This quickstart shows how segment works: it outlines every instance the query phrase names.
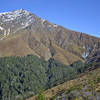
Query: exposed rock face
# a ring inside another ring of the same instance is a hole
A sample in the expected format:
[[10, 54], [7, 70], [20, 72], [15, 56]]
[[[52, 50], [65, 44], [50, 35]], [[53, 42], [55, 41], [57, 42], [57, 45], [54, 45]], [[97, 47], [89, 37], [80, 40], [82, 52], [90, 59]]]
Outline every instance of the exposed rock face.
[[69, 30], [55, 24], [52, 24], [50, 23], [46, 20], [39, 18], [35, 15], [25, 10], [21, 9], [16, 11], [11, 12], [3, 13], [0, 14], [0, 56], [23, 56], [29, 54], [34, 54], [47, 60], [52, 57], [53, 57], [58, 60], [65, 64], [70, 64], [78, 60], [84, 60], [93, 55], [100, 49], [100, 38], [98, 38], [82, 33]]

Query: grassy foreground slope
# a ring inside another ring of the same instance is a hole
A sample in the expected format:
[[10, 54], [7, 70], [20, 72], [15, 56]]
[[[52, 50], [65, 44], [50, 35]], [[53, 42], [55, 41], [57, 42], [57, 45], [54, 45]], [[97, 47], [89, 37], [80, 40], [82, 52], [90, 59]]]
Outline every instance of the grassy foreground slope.
[[[86, 64], [87, 70], [86, 72], [80, 75], [79, 76], [79, 77], [73, 80], [66, 82], [55, 87], [47, 90], [48, 91], [43, 92], [45, 93], [46, 100], [100, 100], [100, 57], [96, 57], [96, 58], [90, 60], [93, 62], [89, 62]], [[32, 97], [26, 100], [36, 100], [36, 97], [38, 96], [33, 96], [35, 97]], [[75, 67], [75, 64], [74, 65]]]

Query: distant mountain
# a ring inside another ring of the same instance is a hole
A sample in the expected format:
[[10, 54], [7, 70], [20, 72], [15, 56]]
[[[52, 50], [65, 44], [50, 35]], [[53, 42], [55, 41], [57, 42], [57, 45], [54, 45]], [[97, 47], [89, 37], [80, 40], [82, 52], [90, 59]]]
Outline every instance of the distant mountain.
[[76, 61], [79, 60], [86, 61], [84, 60], [88, 59], [100, 51], [100, 38], [95, 37], [79, 32], [72, 31], [61, 26], [54, 24], [51, 23], [46, 20], [40, 18], [30, 12], [26, 11], [27, 10], [19, 9], [21, 10], [11, 11], [13, 12], [0, 13], [0, 57], [11, 56], [24, 56], [29, 54], [33, 54], [46, 60], [48, 60], [52, 57], [57, 60], [63, 63], [68, 65], [71, 64]]

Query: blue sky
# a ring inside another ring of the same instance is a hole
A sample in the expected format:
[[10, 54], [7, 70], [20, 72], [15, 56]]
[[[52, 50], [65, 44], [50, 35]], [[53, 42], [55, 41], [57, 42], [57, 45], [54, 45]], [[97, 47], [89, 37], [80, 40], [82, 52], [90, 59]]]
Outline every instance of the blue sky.
[[22, 8], [32, 12], [38, 16], [42, 18], [46, 19], [53, 23], [61, 25], [69, 29], [75, 30], [81, 32], [87, 33], [92, 35], [100, 37], [100, 0], [1, 0], [0, 3], [0, 12], [6, 12]]

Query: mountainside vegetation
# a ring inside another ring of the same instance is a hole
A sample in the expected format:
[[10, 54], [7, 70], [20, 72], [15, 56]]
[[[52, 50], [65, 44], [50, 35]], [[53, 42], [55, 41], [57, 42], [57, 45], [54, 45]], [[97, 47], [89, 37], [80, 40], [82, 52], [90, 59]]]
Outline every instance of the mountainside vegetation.
[[32, 55], [27, 55], [29, 56], [19, 57], [8, 57], [0, 58], [0, 89], [1, 95], [0, 95], [1, 100], [12, 100], [16, 99], [17, 100], [29, 97], [38, 93], [39, 89], [43, 88], [45, 90], [52, 87], [60, 84], [66, 81], [76, 78], [78, 74], [83, 73], [85, 70], [86, 69], [84, 65], [85, 64], [80, 61], [74, 63], [76, 64], [70, 65], [72, 66], [67, 66], [57, 61], [52, 58], [48, 61], [45, 61], [37, 57]]
[[[58, 85], [58, 86], [52, 88], [47, 90], [44, 92], [46, 100], [100, 100], [100, 56], [93, 58], [89, 61], [91, 62], [87, 62], [85, 65], [86, 68], [84, 73], [80, 74], [79, 75], [78, 77], [74, 79], [63, 83]], [[35, 96], [28, 99], [26, 100], [36, 100], [37, 96], [40, 96], [38, 95]], [[78, 61], [78, 64], [74, 63], [76, 64], [73, 64], [74, 68], [77, 64], [78, 65], [80, 65]], [[80, 66], [77, 66], [78, 67]]]

